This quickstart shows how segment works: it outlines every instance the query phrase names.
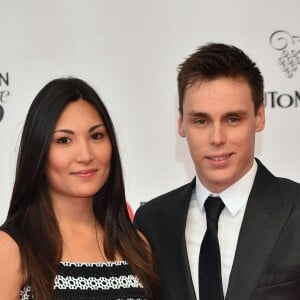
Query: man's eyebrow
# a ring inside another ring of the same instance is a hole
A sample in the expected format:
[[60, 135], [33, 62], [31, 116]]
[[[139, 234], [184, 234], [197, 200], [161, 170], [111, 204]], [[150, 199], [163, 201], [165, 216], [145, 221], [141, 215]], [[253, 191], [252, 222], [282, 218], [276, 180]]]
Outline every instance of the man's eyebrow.
[[[245, 115], [249, 112], [248, 111], [241, 109], [237, 110], [235, 110], [229, 111], [223, 114], [222, 117], [232, 116], [241, 115]], [[205, 112], [197, 111], [192, 111], [188, 113], [189, 116], [194, 117], [201, 117], [208, 118], [212, 116], [211, 114]]]
[[192, 111], [188, 113], [189, 116], [200, 117], [207, 117], [211, 116], [207, 113], [198, 111]]
[[230, 111], [223, 115], [226, 115], [224, 116], [239, 115], [245, 115], [249, 112], [247, 110], [239, 109], [241, 110], [236, 110]]

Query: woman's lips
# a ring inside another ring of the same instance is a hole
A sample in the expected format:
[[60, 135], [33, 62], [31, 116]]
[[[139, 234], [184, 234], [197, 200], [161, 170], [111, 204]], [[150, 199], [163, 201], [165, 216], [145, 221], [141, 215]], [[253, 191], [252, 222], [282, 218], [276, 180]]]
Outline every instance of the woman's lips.
[[87, 170], [82, 170], [70, 173], [73, 175], [83, 178], [89, 178], [93, 176], [94, 176], [94, 175], [97, 171], [97, 169], [91, 169]]

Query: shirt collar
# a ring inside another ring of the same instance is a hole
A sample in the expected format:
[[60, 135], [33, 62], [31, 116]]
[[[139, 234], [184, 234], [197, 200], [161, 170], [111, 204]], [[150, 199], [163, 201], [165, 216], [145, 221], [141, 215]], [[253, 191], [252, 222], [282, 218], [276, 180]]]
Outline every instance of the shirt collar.
[[257, 164], [255, 159], [251, 168], [244, 176], [231, 186], [229, 187], [219, 194], [212, 193], [201, 183], [198, 177], [196, 177], [196, 197], [199, 208], [202, 210], [204, 209], [204, 204], [208, 196], [220, 196], [226, 207], [232, 216], [237, 215], [239, 211], [243, 209], [246, 205], [252, 188], [256, 173], [257, 169]]

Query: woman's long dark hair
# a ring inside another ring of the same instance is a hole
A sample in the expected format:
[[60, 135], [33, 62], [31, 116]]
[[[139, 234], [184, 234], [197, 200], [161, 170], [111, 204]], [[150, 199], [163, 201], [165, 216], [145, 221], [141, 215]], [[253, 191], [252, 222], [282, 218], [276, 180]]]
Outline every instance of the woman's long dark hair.
[[16, 176], [6, 224], [14, 223], [21, 255], [22, 269], [26, 279], [30, 283], [34, 299], [41, 300], [53, 299], [53, 286], [58, 264], [62, 254], [62, 238], [53, 209], [48, 189], [47, 179], [45, 175], [45, 168], [47, 161], [50, 144], [55, 126], [62, 112], [68, 104], [81, 98], [93, 105], [103, 120], [112, 146], [112, 152], [109, 175], [107, 181], [101, 189], [94, 197], [94, 212], [104, 231], [104, 250], [108, 259], [114, 260], [117, 252], [129, 263], [133, 271], [139, 278], [144, 286], [149, 299], [156, 299], [156, 277], [152, 265], [152, 257], [147, 246], [137, 233], [130, 220], [126, 206], [124, 186], [121, 163], [116, 137], [113, 125], [107, 110], [97, 93], [85, 82], [76, 78], [61, 78], [49, 82], [36, 96], [28, 112], [24, 126], [19, 149], [16, 171]]

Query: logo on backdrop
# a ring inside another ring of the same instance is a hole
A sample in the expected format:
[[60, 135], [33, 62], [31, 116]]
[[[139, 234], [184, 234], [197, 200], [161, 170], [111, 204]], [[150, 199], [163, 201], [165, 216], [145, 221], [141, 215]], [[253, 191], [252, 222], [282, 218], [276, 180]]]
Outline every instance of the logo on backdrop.
[[[277, 62], [281, 71], [287, 79], [291, 79], [298, 71], [300, 74], [300, 36], [293, 35], [286, 31], [282, 30], [278, 30], [273, 32], [270, 36], [269, 40], [271, 47], [275, 50], [278, 55], [277, 58]], [[265, 106], [270, 108], [287, 109], [287, 108], [294, 109], [300, 107], [300, 93], [298, 90], [288, 91], [282, 91], [275, 90], [271, 91], [266, 91], [264, 94], [264, 100]]]
[[288, 108], [295, 108], [300, 107], [300, 92], [296, 90], [295, 91], [288, 93], [282, 93], [278, 91], [266, 91], [264, 94], [264, 99], [265, 107], [274, 108], [281, 108], [285, 109]]
[[270, 37], [270, 43], [273, 49], [277, 50], [278, 56], [277, 61], [279, 65], [281, 70], [287, 78], [292, 78], [297, 71], [300, 67], [300, 36], [293, 35], [286, 31], [282, 30], [279, 30], [272, 33]]
[[4, 116], [4, 106], [5, 104], [8, 100], [8, 96], [10, 95], [9, 88], [9, 73], [7, 72], [4, 73], [0, 72], [0, 122], [3, 120]]

